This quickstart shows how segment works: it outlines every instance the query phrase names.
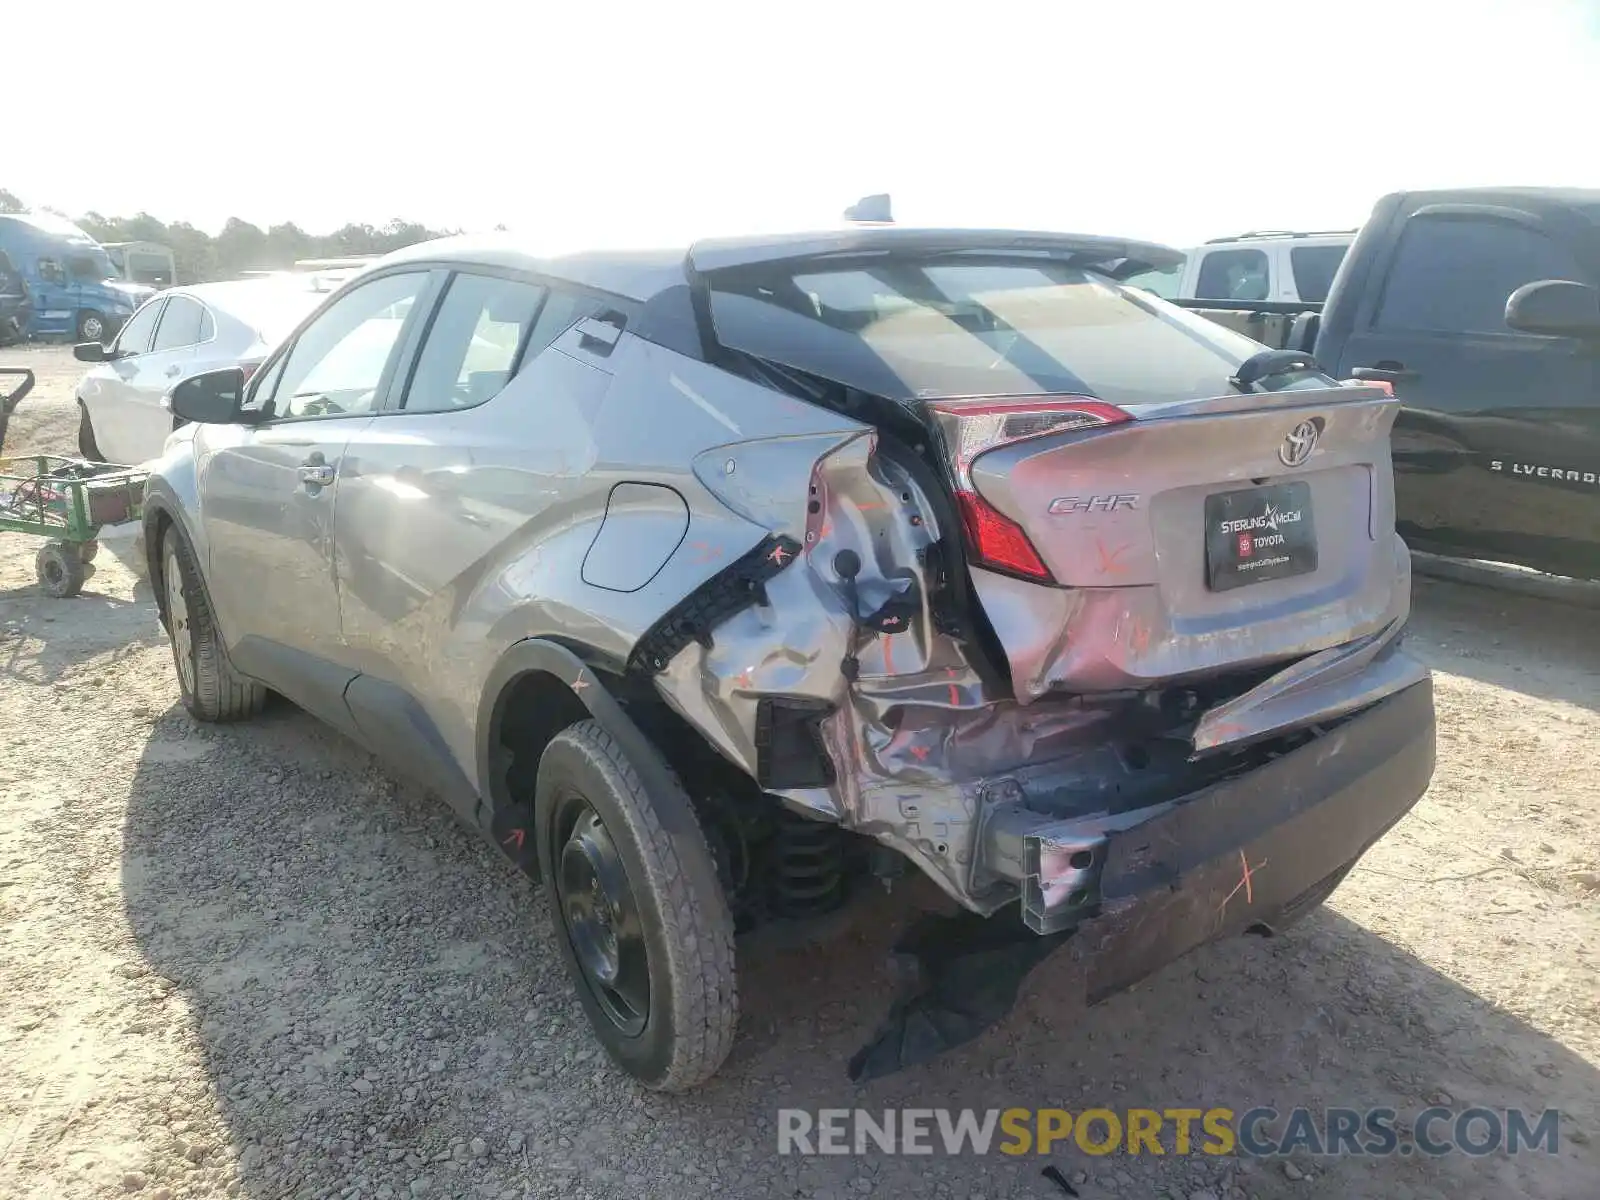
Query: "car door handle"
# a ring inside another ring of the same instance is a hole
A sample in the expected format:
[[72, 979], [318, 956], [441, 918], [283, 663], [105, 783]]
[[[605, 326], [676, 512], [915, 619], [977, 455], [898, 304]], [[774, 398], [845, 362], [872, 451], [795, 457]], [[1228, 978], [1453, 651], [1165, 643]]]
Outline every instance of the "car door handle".
[[1353, 377], [1361, 381], [1396, 383], [1411, 381], [1420, 377], [1417, 371], [1405, 369], [1401, 363], [1386, 363], [1370, 367], [1356, 367], [1352, 373]]
[[334, 467], [323, 463], [306, 463], [299, 467], [299, 478], [304, 485], [315, 487], [327, 487], [335, 482], [336, 472]]

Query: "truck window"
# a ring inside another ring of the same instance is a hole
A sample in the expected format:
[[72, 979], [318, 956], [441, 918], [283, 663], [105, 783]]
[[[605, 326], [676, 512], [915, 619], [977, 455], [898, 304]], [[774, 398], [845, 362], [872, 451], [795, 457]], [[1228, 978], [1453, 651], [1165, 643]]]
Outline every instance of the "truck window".
[[67, 266], [73, 278], [82, 281], [97, 282], [104, 278], [104, 272], [92, 257], [79, 255], [68, 256]]
[[57, 284], [65, 282], [65, 275], [59, 263], [54, 258], [42, 257], [37, 260], [37, 271], [40, 278], [48, 282]]
[[1509, 294], [1525, 283], [1547, 279], [1587, 280], [1569, 251], [1542, 233], [1522, 225], [1492, 219], [1430, 216], [1413, 218], [1405, 225], [1383, 292], [1374, 325], [1384, 329], [1444, 332], [1509, 332], [1503, 316]]
[[1270, 294], [1269, 269], [1267, 255], [1259, 248], [1209, 251], [1203, 258], [1196, 287], [1196, 299], [1249, 301], [1266, 301]]
[[1348, 245], [1329, 245], [1325, 246], [1297, 246], [1290, 249], [1290, 263], [1298, 298], [1305, 303], [1322, 303], [1326, 300], [1333, 278], [1348, 249]]

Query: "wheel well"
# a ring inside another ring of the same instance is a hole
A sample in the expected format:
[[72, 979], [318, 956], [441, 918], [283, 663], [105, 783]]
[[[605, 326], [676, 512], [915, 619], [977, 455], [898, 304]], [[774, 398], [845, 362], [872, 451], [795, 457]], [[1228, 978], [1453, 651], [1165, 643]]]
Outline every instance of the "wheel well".
[[590, 716], [589, 711], [564, 680], [547, 671], [531, 670], [509, 681], [496, 704], [489, 733], [490, 761], [497, 766], [486, 785], [492, 807], [497, 810], [531, 806], [539, 760], [546, 746], [561, 730]]
[[162, 586], [161, 571], [161, 554], [167, 531], [173, 523], [172, 517], [162, 509], [157, 509], [153, 520], [147, 524], [144, 550], [148, 574], [158, 610], [158, 616], [163, 626], [167, 624], [166, 589]]

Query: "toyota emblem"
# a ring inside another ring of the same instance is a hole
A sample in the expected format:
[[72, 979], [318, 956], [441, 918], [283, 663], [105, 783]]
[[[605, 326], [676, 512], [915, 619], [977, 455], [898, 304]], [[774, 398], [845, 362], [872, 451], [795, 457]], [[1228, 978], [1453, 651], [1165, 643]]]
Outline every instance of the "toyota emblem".
[[1305, 420], [1296, 425], [1288, 434], [1280, 446], [1278, 453], [1280, 460], [1288, 467], [1299, 467], [1309, 459], [1317, 443], [1320, 431], [1316, 422], [1312, 420]]

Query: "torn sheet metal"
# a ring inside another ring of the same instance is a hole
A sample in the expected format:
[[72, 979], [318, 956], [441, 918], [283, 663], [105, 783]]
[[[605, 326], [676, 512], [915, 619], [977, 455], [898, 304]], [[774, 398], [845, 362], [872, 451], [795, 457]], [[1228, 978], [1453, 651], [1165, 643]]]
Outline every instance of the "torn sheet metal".
[[[1154, 588], [1051, 589], [974, 570], [986, 612], [998, 629], [1034, 631], [1024, 653], [1015, 637], [1008, 647], [1012, 662], [1037, 673], [1020, 679], [1017, 697], [996, 693], [936, 618], [926, 562], [941, 534], [931, 504], [905, 472], [877, 451], [870, 436], [817, 438], [803, 482], [792, 452], [765, 457], [748, 447], [723, 448], [696, 465], [707, 484], [728, 491], [737, 510], [797, 548], [712, 635], [686, 644], [654, 676], [663, 697], [754, 779], [763, 779], [759, 716], [769, 697], [832, 712], [815, 729], [834, 778], [825, 786], [768, 786], [791, 808], [869, 836], [907, 856], [966, 909], [989, 914], [1020, 898], [1038, 932], [1067, 927], [1098, 898], [1073, 865], [1134, 813], [1192, 793], [1235, 765], [1228, 748], [1351, 711], [1413, 684], [1426, 673], [1389, 646], [1401, 623], [1386, 593], [1368, 634], [1350, 642], [1351, 609], [1337, 605], [1280, 619], [1304, 621], [1294, 645], [1327, 645], [1208, 713], [1176, 715], [1164, 707], [1158, 681], [1216, 661], [1250, 660], [1253, 634], [1235, 629], [1175, 635]], [[1064, 679], [1084, 687], [1064, 693]]]
[[1250, 690], [1203, 713], [1190, 739], [1197, 753], [1242, 744], [1317, 721], [1327, 721], [1369, 705], [1427, 679], [1429, 671], [1421, 663], [1399, 652], [1400, 622], [1395, 622], [1378, 633], [1304, 658]]

